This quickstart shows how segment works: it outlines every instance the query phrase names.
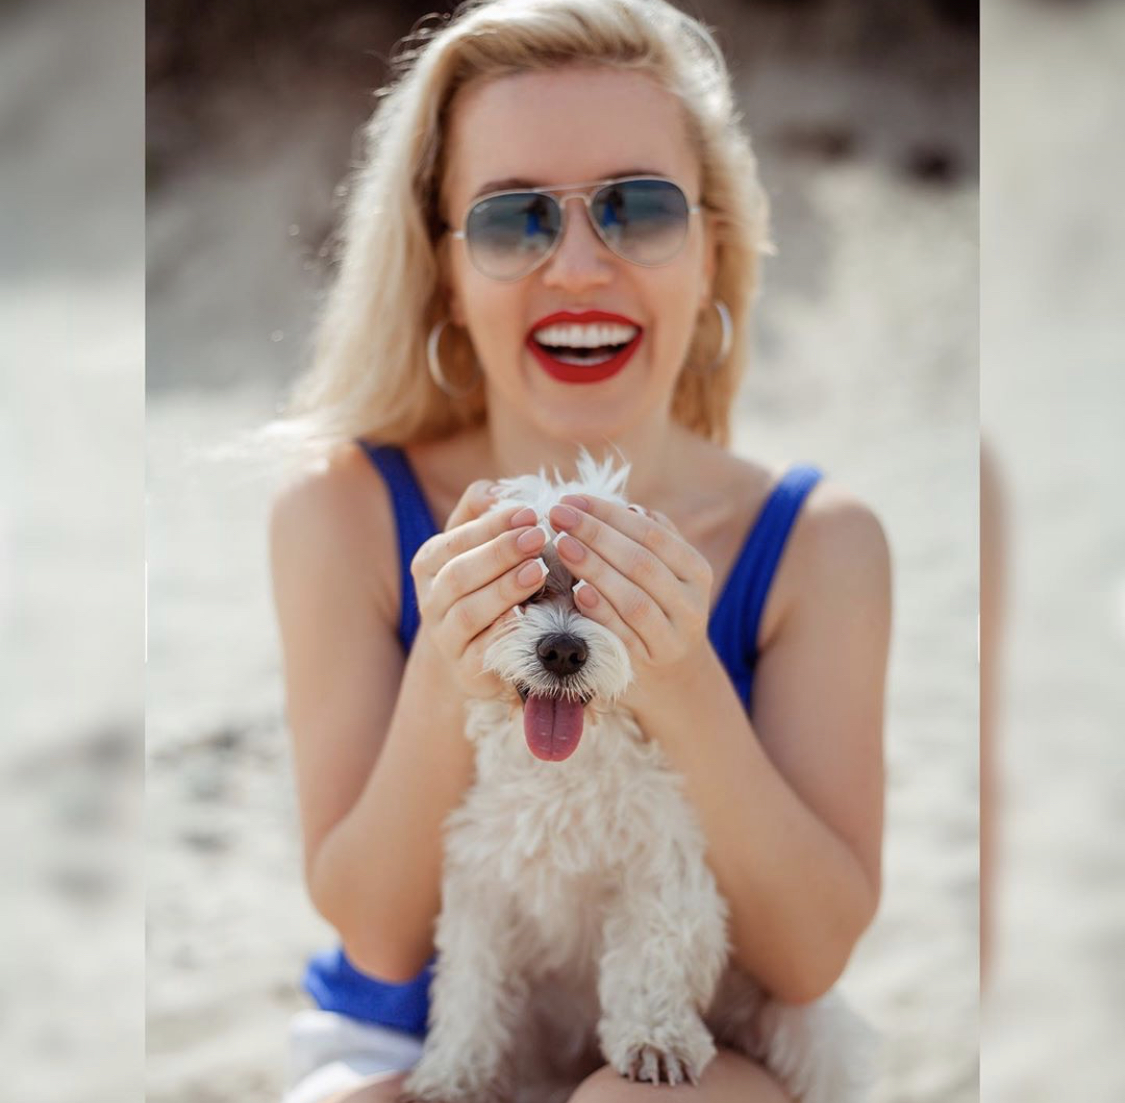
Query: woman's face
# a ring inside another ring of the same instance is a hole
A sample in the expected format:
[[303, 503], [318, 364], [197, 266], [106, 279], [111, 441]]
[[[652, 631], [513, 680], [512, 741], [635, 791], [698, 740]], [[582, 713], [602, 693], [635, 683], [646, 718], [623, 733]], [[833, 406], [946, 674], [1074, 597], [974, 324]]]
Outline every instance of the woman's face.
[[[713, 234], [702, 211], [690, 217], [687, 241], [670, 263], [646, 268], [617, 256], [597, 236], [580, 198], [566, 198], [565, 230], [555, 252], [530, 274], [508, 283], [478, 273], [468, 258], [465, 241], [443, 237], [440, 252], [452, 323], [466, 328], [490, 387], [489, 401], [525, 418], [535, 429], [557, 439], [577, 440], [610, 438], [642, 422], [664, 417], [700, 311], [709, 306], [714, 262]], [[560, 186], [629, 175], [659, 175], [677, 182], [692, 204], [700, 202], [700, 170], [676, 99], [647, 76], [624, 71], [570, 68], [524, 74], [469, 85], [455, 98], [450, 120], [448, 169], [442, 187], [443, 217], [459, 230], [476, 195], [509, 187], [491, 183], [517, 177], [536, 186]], [[542, 319], [559, 311], [579, 312], [596, 309], [622, 316], [641, 328], [640, 344], [622, 369], [604, 378], [584, 367], [561, 374], [544, 366], [525, 343]]]

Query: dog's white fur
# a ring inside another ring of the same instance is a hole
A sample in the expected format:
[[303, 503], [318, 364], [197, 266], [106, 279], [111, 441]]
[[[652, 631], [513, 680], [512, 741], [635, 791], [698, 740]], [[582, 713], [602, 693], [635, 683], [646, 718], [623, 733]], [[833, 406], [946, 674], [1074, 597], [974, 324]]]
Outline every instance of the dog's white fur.
[[[645, 737], [629, 711], [614, 706], [632, 678], [628, 653], [617, 635], [581, 614], [574, 604], [569, 573], [548, 543], [546, 592], [496, 627], [484, 664], [512, 686], [511, 698], [469, 704], [466, 735], [476, 747], [476, 781], [446, 824], [442, 909], [435, 936], [439, 954], [431, 992], [430, 1028], [421, 1060], [405, 1084], [404, 1097], [435, 1103], [564, 1100], [583, 1077], [606, 1061], [630, 1079], [670, 1083], [697, 1082], [719, 1043], [762, 1061], [800, 1103], [857, 1103], [866, 1096], [872, 1034], [833, 992], [810, 1005], [788, 1006], [771, 999], [730, 960], [726, 904], [706, 863], [704, 833], [658, 743]], [[561, 763], [534, 758], [525, 740], [518, 686], [590, 699], [578, 748]], [[623, 504], [628, 466], [597, 465], [583, 450], [575, 481], [531, 475], [504, 481], [497, 510], [518, 503], [533, 507], [550, 536], [547, 510], [565, 493], [586, 493]], [[535, 646], [546, 635], [560, 631], [579, 637], [587, 645], [587, 663], [564, 684], [541, 665]]]

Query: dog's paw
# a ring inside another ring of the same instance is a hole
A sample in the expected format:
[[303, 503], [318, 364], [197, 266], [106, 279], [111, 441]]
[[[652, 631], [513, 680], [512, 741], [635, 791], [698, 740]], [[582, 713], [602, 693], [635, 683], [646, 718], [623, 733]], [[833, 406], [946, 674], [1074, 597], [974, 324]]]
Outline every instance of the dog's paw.
[[686, 1082], [695, 1085], [699, 1084], [699, 1073], [685, 1056], [672, 1052], [667, 1052], [650, 1045], [639, 1046], [629, 1054], [627, 1078], [632, 1081], [675, 1086]]
[[607, 1026], [602, 1028], [603, 1050], [607, 1060], [620, 1075], [632, 1081], [671, 1085], [686, 1083], [698, 1085], [704, 1069], [717, 1052], [713, 1039], [700, 1020], [695, 1016], [674, 1027], [663, 1024], [658, 1028], [645, 1031], [619, 1031]]

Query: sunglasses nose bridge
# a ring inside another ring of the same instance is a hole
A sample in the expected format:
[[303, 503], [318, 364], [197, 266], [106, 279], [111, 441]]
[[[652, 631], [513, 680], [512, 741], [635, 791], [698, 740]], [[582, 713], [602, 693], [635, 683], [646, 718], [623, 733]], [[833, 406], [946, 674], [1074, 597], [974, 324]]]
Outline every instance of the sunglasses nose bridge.
[[[560, 207], [561, 221], [559, 236], [551, 253], [551, 259], [556, 259], [566, 245], [566, 239], [571, 236], [571, 224], [576, 221], [586, 223], [586, 229], [595, 247], [595, 254], [599, 247], [608, 248], [597, 228], [591, 202], [593, 194], [598, 189], [593, 189], [583, 192], [574, 192], [556, 197]], [[578, 200], [584, 211], [575, 219], [569, 205], [571, 200]]]

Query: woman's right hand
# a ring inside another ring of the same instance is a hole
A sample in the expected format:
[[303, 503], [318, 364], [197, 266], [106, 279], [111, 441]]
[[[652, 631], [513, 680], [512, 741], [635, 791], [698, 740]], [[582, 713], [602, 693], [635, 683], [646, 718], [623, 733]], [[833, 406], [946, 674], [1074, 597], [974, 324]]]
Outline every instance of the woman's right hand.
[[[444, 531], [428, 539], [418, 550], [411, 563], [421, 622], [420, 628], [447, 662], [460, 689], [467, 697], [490, 698], [501, 696], [504, 686], [501, 680], [481, 667], [490, 629], [513, 616], [512, 608], [525, 601], [543, 585], [543, 573], [536, 564], [530, 581], [522, 584], [517, 577], [523, 567], [540, 556], [547, 536], [535, 527], [536, 519], [532, 510], [515, 506], [489, 512], [496, 500], [489, 495], [490, 482], [483, 480], [470, 484], [450, 516]], [[528, 533], [524, 548], [517, 544]]]

